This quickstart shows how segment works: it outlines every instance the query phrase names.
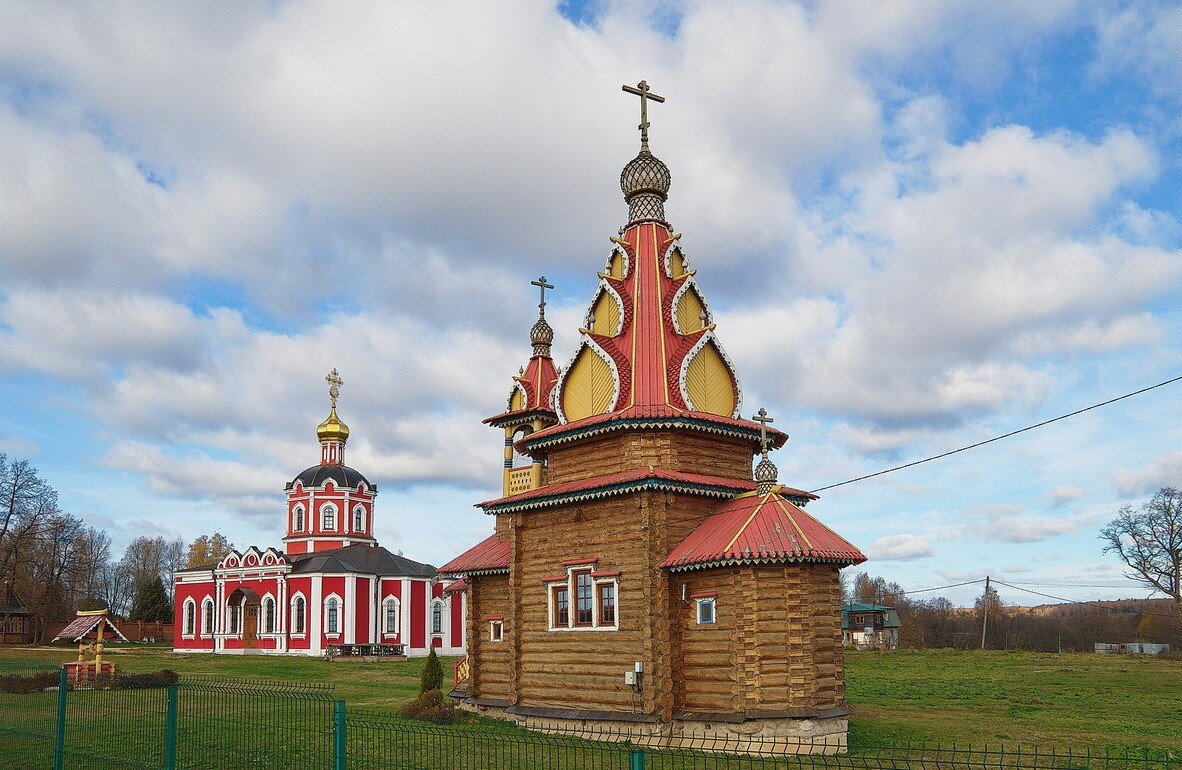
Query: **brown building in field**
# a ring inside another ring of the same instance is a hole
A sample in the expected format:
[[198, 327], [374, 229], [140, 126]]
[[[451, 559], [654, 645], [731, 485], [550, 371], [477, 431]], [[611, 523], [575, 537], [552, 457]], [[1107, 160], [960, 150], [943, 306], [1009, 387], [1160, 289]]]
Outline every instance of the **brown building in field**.
[[[544, 317], [544, 277], [539, 320], [531, 331], [533, 354], [511, 390], [506, 411], [485, 421], [505, 431], [504, 496], [479, 506], [496, 519], [495, 534], [441, 568], [440, 573], [463, 576], [468, 598], [468, 656], [457, 668], [456, 696], [466, 707], [542, 729], [558, 724], [575, 729], [625, 728], [644, 739], [684, 745], [754, 735], [786, 751], [843, 749], [849, 711], [844, 699], [839, 569], [866, 559], [856, 548], [802, 510], [816, 496], [778, 484], [767, 450], [783, 446], [788, 436], [771, 428], [762, 409], [753, 422], [742, 418], [740, 382], [716, 335], [712, 315], [662, 208], [670, 185], [670, 171], [650, 151], [642, 133], [642, 150], [620, 176], [630, 216], [606, 261], [571, 363], [559, 372], [550, 357], [553, 332]], [[753, 456], [764, 455], [752, 479]]]

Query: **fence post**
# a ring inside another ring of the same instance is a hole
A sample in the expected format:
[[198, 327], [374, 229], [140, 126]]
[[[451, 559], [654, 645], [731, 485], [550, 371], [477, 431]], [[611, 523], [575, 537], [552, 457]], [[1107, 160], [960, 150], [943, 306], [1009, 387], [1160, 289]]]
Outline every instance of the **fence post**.
[[342, 700], [335, 700], [333, 704], [333, 738], [334, 770], [345, 770], [346, 766], [346, 703]]
[[54, 766], [55, 770], [62, 770], [64, 763], [64, 752], [68, 682], [68, 671], [63, 667], [59, 673], [56, 732], [55, 737], [55, 755]]
[[178, 717], [178, 689], [175, 685], [167, 688], [167, 703], [165, 733], [165, 770], [175, 770], [176, 766]]
[[645, 755], [643, 751], [633, 746], [630, 750], [630, 761], [629, 770], [645, 770]]

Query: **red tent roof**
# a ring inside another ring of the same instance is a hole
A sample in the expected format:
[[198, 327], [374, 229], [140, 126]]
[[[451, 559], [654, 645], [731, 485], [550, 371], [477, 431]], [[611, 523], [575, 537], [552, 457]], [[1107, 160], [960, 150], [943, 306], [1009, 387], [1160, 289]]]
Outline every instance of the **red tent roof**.
[[829, 562], [844, 565], [863, 563], [867, 559], [857, 548], [774, 490], [766, 496], [742, 495], [725, 504], [670, 552], [662, 566], [673, 570], [703, 568], [728, 564], [795, 561]]
[[441, 574], [462, 575], [507, 571], [510, 565], [511, 545], [509, 541], [499, 540], [495, 534], [487, 538], [450, 561], [437, 571]]
[[514, 377], [517, 383], [510, 395], [510, 404], [519, 387], [524, 392], [523, 406], [517, 409], [512, 409], [484, 420], [487, 424], [498, 425], [507, 418], [538, 411], [545, 412], [553, 418], [553, 412], [550, 406], [550, 396], [558, 376], [556, 367], [550, 355], [534, 355], [530, 359], [521, 375]]

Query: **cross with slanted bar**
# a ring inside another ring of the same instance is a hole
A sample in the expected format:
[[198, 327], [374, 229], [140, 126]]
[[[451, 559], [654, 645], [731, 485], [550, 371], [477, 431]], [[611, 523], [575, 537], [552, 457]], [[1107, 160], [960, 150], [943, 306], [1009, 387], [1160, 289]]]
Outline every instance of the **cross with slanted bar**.
[[546, 289], [555, 289], [554, 285], [548, 283], [546, 277], [543, 275], [536, 280], [531, 281], [531, 285], [538, 286], [540, 290], [540, 298], [539, 309], [540, 313], [544, 315], [545, 299], [545, 293]]
[[330, 394], [331, 407], [335, 409], [336, 403], [339, 396], [339, 389], [344, 380], [340, 377], [335, 367], [331, 372], [324, 380], [330, 384], [329, 394]]
[[648, 150], [648, 134], [649, 122], [647, 118], [647, 102], [650, 100], [660, 103], [665, 102], [665, 97], [657, 95], [651, 92], [647, 82], [643, 80], [634, 87], [627, 85], [622, 86], [622, 91], [641, 96], [641, 122], [638, 127], [641, 132], [642, 149]]
[[752, 419], [760, 424], [761, 438], [760, 442], [763, 455], [766, 456], [768, 452], [769, 442], [767, 435], [767, 425], [775, 421], [769, 416], [765, 409], [761, 407], [757, 414]]

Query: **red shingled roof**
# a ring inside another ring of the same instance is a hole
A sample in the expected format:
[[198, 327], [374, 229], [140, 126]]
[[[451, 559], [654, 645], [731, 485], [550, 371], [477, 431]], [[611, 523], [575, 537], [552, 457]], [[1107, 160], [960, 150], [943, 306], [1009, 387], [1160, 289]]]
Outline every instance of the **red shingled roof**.
[[[648, 480], [679, 486], [710, 487], [723, 496], [754, 489], [755, 481], [667, 470], [659, 468], [639, 468], [581, 480], [549, 485], [514, 495], [480, 503], [475, 507], [488, 508], [500, 508], [536, 500], [540, 501], [550, 498], [559, 498], [583, 493], [597, 497], [609, 495], [610, 489]], [[802, 495], [809, 494], [795, 490]]]
[[438, 570], [439, 574], [449, 574], [453, 575], [500, 571], [507, 571], [510, 565], [511, 549], [511, 542], [500, 540], [494, 534], [453, 559]]
[[867, 558], [854, 546], [778, 493], [774, 492], [766, 496], [746, 495], [738, 497], [724, 505], [670, 552], [661, 566], [672, 569], [691, 569], [735, 563], [750, 563], [788, 561], [811, 561], [836, 563], [844, 566], [864, 562]]

